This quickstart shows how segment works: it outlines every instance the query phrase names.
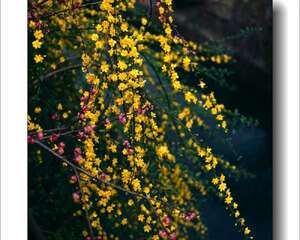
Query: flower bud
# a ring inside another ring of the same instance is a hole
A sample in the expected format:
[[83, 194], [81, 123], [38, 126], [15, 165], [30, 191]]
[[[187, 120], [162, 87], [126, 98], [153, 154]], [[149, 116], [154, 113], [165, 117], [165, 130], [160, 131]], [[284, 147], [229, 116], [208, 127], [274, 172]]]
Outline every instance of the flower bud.
[[167, 236], [167, 232], [165, 230], [161, 230], [160, 232], [159, 230], [159, 236], [163, 238], [166, 238]]
[[72, 195], [73, 201], [76, 203], [80, 202], [80, 194], [78, 192], [74, 192]]
[[79, 180], [78, 179], [76, 175], [74, 175], [70, 177], [70, 183], [74, 184], [75, 183]]
[[108, 174], [102, 173], [100, 175], [100, 180], [102, 181], [106, 181], [107, 175]]
[[93, 130], [93, 128], [89, 125], [88, 125], [84, 127], [84, 131], [86, 134], [90, 134]]
[[77, 147], [75, 148], [74, 149], [74, 155], [76, 156], [81, 154], [82, 152], [81, 153], [81, 148]]
[[74, 160], [75, 163], [79, 163], [82, 158], [82, 156], [80, 155], [76, 155], [78, 156], [75, 156], [73, 160]]
[[54, 133], [54, 134], [51, 135], [49, 139], [51, 142], [54, 142], [58, 140], [59, 135]]
[[126, 122], [126, 116], [124, 114], [120, 114], [119, 117], [119, 121], [123, 124], [127, 123]]
[[169, 217], [167, 216], [165, 216], [162, 221], [164, 225], [169, 225], [171, 221]]
[[176, 233], [174, 231], [170, 236], [170, 240], [176, 240], [177, 238]]
[[37, 137], [39, 141], [40, 139], [40, 142], [43, 138], [43, 133], [44, 132], [40, 131], [37, 133]]
[[58, 114], [56, 113], [54, 113], [51, 117], [52, 120], [57, 120], [58, 118]]
[[59, 147], [57, 152], [59, 155], [63, 155], [64, 153], [64, 149], [61, 147]]
[[64, 149], [65, 147], [65, 143], [64, 142], [60, 142], [58, 145], [59, 147]]
[[34, 138], [32, 136], [28, 136], [27, 138], [27, 142], [30, 144], [34, 144], [35, 142], [34, 143]]

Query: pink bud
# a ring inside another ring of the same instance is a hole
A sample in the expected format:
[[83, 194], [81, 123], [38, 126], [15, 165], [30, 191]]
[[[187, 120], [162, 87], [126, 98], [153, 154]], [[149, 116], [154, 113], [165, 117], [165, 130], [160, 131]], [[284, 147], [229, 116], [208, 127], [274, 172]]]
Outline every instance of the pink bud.
[[72, 195], [73, 201], [77, 203], [80, 201], [80, 194], [78, 192], [74, 192]]
[[132, 155], [133, 153], [133, 149], [131, 148], [129, 148], [127, 149], [128, 155]]
[[59, 147], [57, 152], [59, 155], [63, 155], [64, 153], [64, 149], [60, 147]]
[[195, 219], [196, 215], [196, 213], [194, 212], [192, 212], [188, 214], [189, 221], [190, 220], [191, 220]]
[[84, 127], [84, 130], [86, 134], [90, 134], [92, 132], [93, 128], [89, 125], [88, 125]]
[[82, 141], [83, 140], [85, 139], [85, 135], [84, 132], [79, 132], [78, 135], [78, 139], [79, 137]]
[[75, 148], [74, 149], [74, 155], [80, 155], [81, 153], [81, 148], [77, 147]]
[[170, 236], [170, 240], [176, 240], [177, 238], [176, 233], [174, 231]]
[[71, 176], [70, 181], [70, 183], [74, 184], [75, 183], [76, 183], [78, 179], [76, 175], [72, 175], [74, 176]]
[[162, 220], [164, 225], [169, 225], [171, 221], [169, 217], [167, 216], [162, 219], [164, 220]]
[[163, 230], [159, 231], [159, 233], [160, 237], [165, 238], [167, 237], [167, 232], [164, 230]]
[[107, 174], [103, 173], [100, 174], [100, 179], [101, 181], [105, 181], [107, 177]]
[[56, 113], [54, 113], [51, 117], [52, 120], [57, 120], [58, 118], [58, 114]]
[[34, 143], [34, 138], [32, 136], [28, 136], [27, 139], [28, 143], [30, 144], [34, 144], [35, 142]]
[[131, 146], [130, 145], [128, 140], [124, 140], [123, 145], [127, 147]]
[[87, 112], [88, 108], [86, 105], [82, 107], [82, 111], [83, 113]]
[[44, 132], [40, 131], [37, 133], [37, 137], [39, 141], [40, 139], [40, 142], [43, 138], [43, 133]]
[[65, 143], [64, 142], [60, 142], [58, 145], [59, 147], [64, 149], [65, 147]]
[[110, 124], [110, 122], [109, 118], [106, 118], [105, 120], [105, 124]]
[[58, 135], [54, 133], [54, 134], [51, 135], [49, 139], [51, 142], [54, 142], [58, 140], [59, 135]]
[[82, 112], [79, 116], [80, 120], [84, 121], [86, 119], [84, 114]]
[[80, 155], [76, 155], [78, 156], [75, 156], [73, 160], [75, 161], [73, 162], [79, 163], [82, 158], [82, 156]]
[[126, 122], [126, 116], [124, 114], [120, 114], [119, 117], [119, 121], [123, 124], [127, 123]]

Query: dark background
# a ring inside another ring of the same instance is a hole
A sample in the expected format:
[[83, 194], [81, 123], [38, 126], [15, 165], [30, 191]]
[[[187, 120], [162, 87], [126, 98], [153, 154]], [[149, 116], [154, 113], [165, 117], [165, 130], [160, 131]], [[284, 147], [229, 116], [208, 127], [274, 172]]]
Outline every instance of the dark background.
[[[259, 121], [259, 126], [252, 130], [241, 128], [233, 140], [238, 151], [243, 157], [238, 164], [256, 175], [252, 179], [241, 179], [237, 182], [232, 182], [231, 184], [240, 204], [241, 211], [252, 228], [256, 239], [272, 240], [272, 0], [257, 0], [253, 1], [243, 0], [175, 0], [176, 10], [176, 20], [179, 32], [187, 39], [202, 43], [210, 42], [222, 44], [225, 50], [230, 52], [237, 61], [232, 65], [234, 73], [228, 80], [230, 84], [234, 85], [236, 89], [225, 91], [222, 87], [216, 90], [219, 100], [232, 110], [236, 108], [247, 117], [253, 117]], [[241, 239], [240, 235], [233, 226], [233, 222], [217, 199], [211, 199], [210, 203], [204, 213], [208, 219], [209, 239]], [[213, 82], [206, 81], [208, 85], [214, 85]]]

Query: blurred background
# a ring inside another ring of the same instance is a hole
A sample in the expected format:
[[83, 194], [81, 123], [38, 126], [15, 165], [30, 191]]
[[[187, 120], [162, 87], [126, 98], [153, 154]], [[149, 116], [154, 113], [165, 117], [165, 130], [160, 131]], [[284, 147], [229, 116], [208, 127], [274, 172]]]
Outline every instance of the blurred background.
[[[239, 128], [233, 140], [238, 152], [243, 156], [238, 163], [254, 174], [254, 178], [248, 179], [241, 179], [237, 182], [231, 182], [233, 192], [237, 195], [242, 212], [248, 222], [253, 228], [253, 232], [257, 239], [272, 240], [272, 0], [266, 0], [175, 0], [176, 21], [178, 26], [178, 30], [186, 39], [210, 45], [212, 44], [233, 56], [236, 61], [230, 68], [232, 72], [226, 81], [230, 87], [226, 90], [208, 79], [206, 79], [207, 84], [215, 89], [219, 100], [231, 109], [239, 109], [239, 112], [248, 117], [253, 117], [259, 121], [258, 127], [254, 129]], [[209, 239], [240, 239], [240, 236], [234, 228], [232, 220], [217, 199], [212, 199], [204, 213], [208, 219]]]

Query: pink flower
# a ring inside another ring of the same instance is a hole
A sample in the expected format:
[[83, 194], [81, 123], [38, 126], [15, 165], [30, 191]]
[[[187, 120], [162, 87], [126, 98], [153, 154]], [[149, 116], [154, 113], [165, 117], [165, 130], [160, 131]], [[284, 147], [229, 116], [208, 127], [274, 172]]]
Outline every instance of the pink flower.
[[64, 142], [60, 142], [58, 145], [59, 147], [64, 149], [65, 147], [65, 143]]
[[171, 221], [169, 217], [167, 216], [165, 216], [162, 221], [164, 225], [169, 225]]
[[82, 112], [85, 113], [87, 112], [88, 108], [87, 106], [83, 106], [82, 108]]
[[64, 149], [60, 147], [59, 147], [57, 152], [59, 155], [63, 155], [64, 153]]
[[82, 158], [82, 156], [80, 155], [76, 155], [78, 156], [75, 156], [73, 160], [75, 161], [73, 162], [79, 163]]
[[49, 139], [51, 142], [54, 142], [58, 140], [59, 136], [59, 135], [54, 133], [54, 134], [51, 135]]
[[81, 148], [77, 147], [75, 148], [74, 149], [74, 155], [76, 156], [77, 155], [81, 155]]
[[196, 213], [194, 212], [190, 212], [192, 213], [188, 213], [186, 216], [186, 220], [191, 221], [196, 217]]
[[76, 183], [78, 179], [76, 175], [72, 175], [74, 176], [71, 176], [70, 181], [70, 183], [74, 184], [75, 183]]
[[84, 114], [83, 113], [79, 114], [79, 116], [80, 120], [84, 121], [86, 119]]
[[79, 139], [84, 140], [86, 137], [84, 133], [85, 132], [80, 131], [78, 134], [78, 138], [81, 138]]
[[43, 133], [44, 132], [40, 131], [37, 133], [37, 137], [39, 141], [40, 139], [40, 142], [43, 138]]
[[127, 123], [126, 122], [126, 116], [125, 115], [121, 113], [119, 116], [119, 121], [123, 124]]
[[72, 195], [73, 201], [77, 203], [80, 202], [80, 194], [78, 192], [74, 192]]
[[58, 118], [58, 114], [56, 113], [54, 113], [51, 117], [52, 120], [57, 120]]
[[130, 145], [128, 140], [124, 140], [123, 145], [128, 148]]
[[133, 153], [133, 149], [131, 148], [129, 148], [127, 149], [128, 155], [132, 155]]
[[139, 107], [137, 111], [138, 113], [139, 114], [144, 115], [145, 113], [145, 109], [144, 109], [141, 107]]
[[34, 138], [32, 136], [28, 136], [27, 138], [27, 142], [30, 144], [34, 144], [35, 142], [34, 143]]
[[108, 174], [102, 173], [100, 175], [100, 180], [102, 181], [106, 181], [107, 175]]
[[93, 128], [89, 125], [88, 125], [84, 127], [84, 131], [86, 134], [90, 134], [93, 130]]
[[166, 238], [167, 236], [167, 232], [165, 230], [161, 230], [160, 232], [159, 230], [159, 236], [163, 238]]
[[174, 231], [170, 236], [170, 240], [176, 240], [177, 238], [176, 233]]

